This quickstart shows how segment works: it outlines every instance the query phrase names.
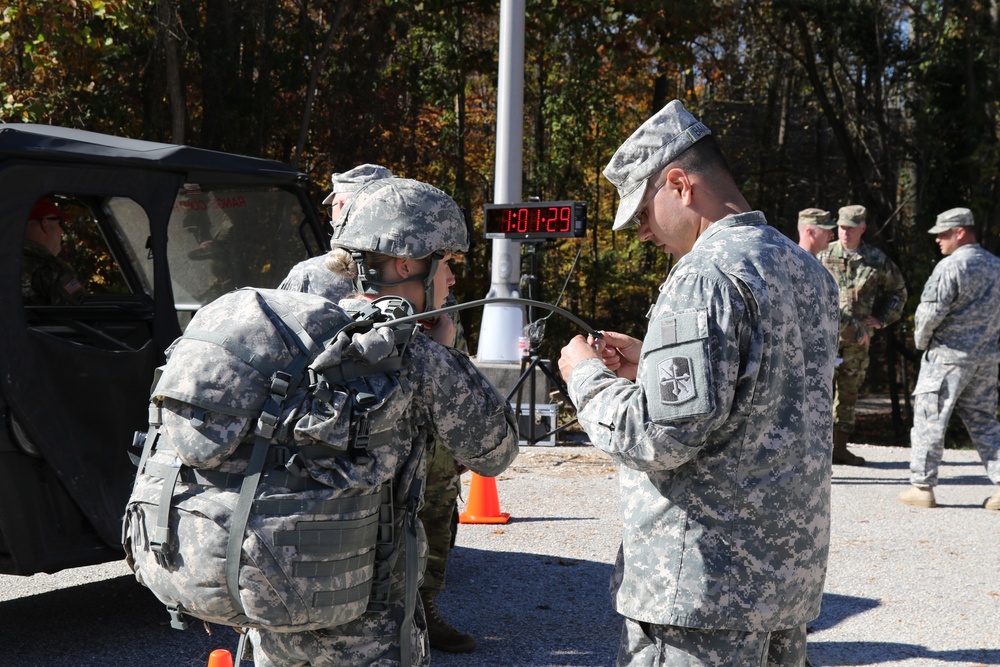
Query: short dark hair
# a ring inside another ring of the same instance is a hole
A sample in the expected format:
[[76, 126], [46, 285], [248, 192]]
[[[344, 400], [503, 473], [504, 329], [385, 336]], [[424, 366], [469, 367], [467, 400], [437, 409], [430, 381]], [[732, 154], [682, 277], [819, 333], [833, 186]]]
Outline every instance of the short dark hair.
[[722, 170], [727, 174], [731, 175], [730, 167], [716, 139], [712, 134], [702, 138], [680, 154], [677, 158], [667, 165], [667, 168], [679, 168], [693, 173], [706, 174], [718, 170]]

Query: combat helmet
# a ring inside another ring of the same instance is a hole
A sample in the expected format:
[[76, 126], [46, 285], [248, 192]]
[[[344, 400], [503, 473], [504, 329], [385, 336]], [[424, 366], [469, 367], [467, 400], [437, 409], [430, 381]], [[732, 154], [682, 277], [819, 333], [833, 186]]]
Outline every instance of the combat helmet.
[[[426, 296], [425, 307], [433, 307], [433, 279], [439, 262], [448, 253], [464, 253], [468, 251], [470, 239], [465, 217], [458, 205], [444, 192], [428, 184], [411, 179], [389, 178], [370, 182], [359, 189], [345, 207], [334, 226], [331, 245], [349, 250], [358, 265], [357, 288], [360, 293], [377, 293], [377, 287], [389, 287], [415, 280], [422, 280]], [[431, 259], [428, 274], [393, 283], [383, 281], [377, 269], [369, 267], [365, 258], [366, 251], [400, 258]]]

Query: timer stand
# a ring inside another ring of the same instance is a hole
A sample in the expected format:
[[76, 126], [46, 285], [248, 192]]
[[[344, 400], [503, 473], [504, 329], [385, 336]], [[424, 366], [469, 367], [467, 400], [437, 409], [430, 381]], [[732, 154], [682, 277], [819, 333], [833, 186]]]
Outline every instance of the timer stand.
[[[508, 404], [516, 394], [516, 407], [518, 423], [521, 423], [522, 390], [526, 382], [528, 387], [528, 434], [520, 434], [520, 438], [531, 445], [548, 438], [578, 421], [574, 419], [561, 426], [557, 426], [557, 415], [552, 415], [551, 429], [539, 428], [536, 423], [537, 401], [537, 387], [536, 368], [540, 370], [563, 397], [567, 403], [571, 404], [566, 386], [540, 357], [537, 347], [544, 337], [544, 321], [534, 322], [533, 317], [533, 308], [528, 306], [527, 318], [529, 323], [525, 328], [527, 336], [522, 337], [520, 376], [506, 397]], [[526, 276], [528, 289], [528, 298], [534, 301], [537, 282], [537, 246], [545, 242], [542, 238], [523, 242], [527, 248], [530, 264], [530, 270]], [[527, 339], [527, 347], [522, 346]]]

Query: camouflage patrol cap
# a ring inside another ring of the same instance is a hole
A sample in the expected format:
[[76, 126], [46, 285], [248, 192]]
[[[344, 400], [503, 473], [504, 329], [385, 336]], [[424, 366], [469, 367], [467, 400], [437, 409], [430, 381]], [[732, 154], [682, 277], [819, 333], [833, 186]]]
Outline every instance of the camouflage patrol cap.
[[332, 191], [321, 203], [330, 204], [338, 193], [349, 192], [355, 192], [370, 181], [388, 178], [393, 176], [389, 169], [379, 165], [369, 164], [363, 164], [341, 173], [335, 173], [331, 174]]
[[710, 129], [688, 112], [679, 100], [673, 100], [639, 127], [618, 149], [602, 173], [617, 189], [621, 200], [613, 225], [613, 231], [633, 226], [632, 219], [643, 199], [649, 178], [675, 159], [694, 143], [711, 133]]
[[469, 237], [464, 215], [456, 203], [444, 192], [428, 184], [410, 179], [393, 178], [372, 181], [358, 190], [344, 209], [334, 225], [331, 246], [360, 251], [375, 252], [395, 257], [421, 259], [438, 251], [465, 252], [469, 249]]
[[833, 220], [830, 212], [817, 208], [808, 208], [799, 212], [798, 217], [798, 224], [803, 225], [812, 225], [827, 230], [835, 229], [837, 225]]
[[837, 226], [846, 227], [857, 227], [866, 223], [866, 207], [859, 205], [848, 205], [839, 209], [839, 214]]
[[936, 219], [935, 224], [928, 232], [931, 234], [938, 234], [953, 228], [960, 227], [975, 227], [974, 219], [970, 209], [958, 207], [950, 209], [939, 214]]

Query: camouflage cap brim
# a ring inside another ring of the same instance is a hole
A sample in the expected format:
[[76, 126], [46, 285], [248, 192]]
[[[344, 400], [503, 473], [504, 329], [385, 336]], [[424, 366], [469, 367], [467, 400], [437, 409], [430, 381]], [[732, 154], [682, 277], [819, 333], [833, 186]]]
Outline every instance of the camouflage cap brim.
[[958, 207], [943, 212], [937, 216], [934, 226], [927, 232], [935, 235], [957, 227], [974, 227], [974, 218], [970, 209], [966, 208]]
[[343, 173], [333, 173], [331, 176], [332, 192], [321, 202], [325, 205], [332, 203], [336, 195], [342, 193], [355, 193], [365, 185], [373, 181], [393, 177], [392, 171], [380, 165], [366, 163], [355, 167]]
[[642, 201], [643, 196], [647, 188], [649, 177], [643, 179], [629, 192], [621, 198], [612, 229], [616, 231], [627, 229], [638, 226], [633, 216], [634, 216]]

